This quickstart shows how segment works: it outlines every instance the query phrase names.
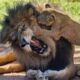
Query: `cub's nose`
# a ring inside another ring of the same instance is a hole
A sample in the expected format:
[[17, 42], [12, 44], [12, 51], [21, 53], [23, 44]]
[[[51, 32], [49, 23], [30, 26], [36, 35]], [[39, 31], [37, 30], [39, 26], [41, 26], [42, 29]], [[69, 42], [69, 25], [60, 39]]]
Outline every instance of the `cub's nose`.
[[24, 38], [21, 38], [19, 45], [20, 43], [20, 47], [25, 47], [26, 45], [30, 45], [29, 44]]

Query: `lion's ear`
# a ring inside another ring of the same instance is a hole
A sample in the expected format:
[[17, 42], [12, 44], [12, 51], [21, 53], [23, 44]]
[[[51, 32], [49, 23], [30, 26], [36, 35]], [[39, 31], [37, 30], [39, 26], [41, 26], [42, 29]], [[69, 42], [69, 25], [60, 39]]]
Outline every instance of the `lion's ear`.
[[31, 16], [33, 13], [34, 12], [32, 8], [31, 7], [28, 11], [28, 15]]

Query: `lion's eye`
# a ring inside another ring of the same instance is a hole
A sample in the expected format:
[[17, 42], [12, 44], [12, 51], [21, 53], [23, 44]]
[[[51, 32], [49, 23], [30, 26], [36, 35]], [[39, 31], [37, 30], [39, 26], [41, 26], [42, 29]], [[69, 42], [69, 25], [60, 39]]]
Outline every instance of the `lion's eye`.
[[20, 24], [16, 26], [20, 29], [17, 30], [20, 32], [25, 31], [26, 27], [25, 28], [25, 24], [21, 25]]
[[25, 23], [22, 27], [22, 31], [25, 31], [26, 27], [25, 28]]

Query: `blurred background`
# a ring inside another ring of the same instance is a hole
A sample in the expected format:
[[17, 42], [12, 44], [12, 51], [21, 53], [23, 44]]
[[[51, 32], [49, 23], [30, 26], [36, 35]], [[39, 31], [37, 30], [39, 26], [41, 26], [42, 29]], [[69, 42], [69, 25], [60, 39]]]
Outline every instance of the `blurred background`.
[[6, 12], [8, 11], [6, 9], [10, 7], [14, 7], [13, 6], [21, 1], [24, 2], [34, 2], [39, 4], [42, 3], [55, 3], [62, 8], [63, 8], [63, 9], [67, 14], [71, 16], [71, 18], [78, 22], [80, 22], [80, 0], [0, 0], [0, 29], [2, 28], [1, 21], [5, 18], [3, 17], [8, 14]]

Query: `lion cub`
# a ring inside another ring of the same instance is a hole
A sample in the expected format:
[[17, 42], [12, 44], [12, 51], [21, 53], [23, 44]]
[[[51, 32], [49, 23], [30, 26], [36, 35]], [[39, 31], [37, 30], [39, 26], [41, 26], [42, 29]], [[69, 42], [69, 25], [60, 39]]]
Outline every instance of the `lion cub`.
[[46, 35], [52, 36], [55, 40], [59, 40], [61, 36], [62, 37], [63, 37], [69, 41], [73, 44], [78, 45], [80, 45], [80, 24], [74, 21], [67, 15], [55, 9], [51, 8], [46, 8], [46, 9], [42, 11], [38, 17], [38, 22], [42, 28], [45, 28], [46, 26], [45, 34], [46, 32]]

